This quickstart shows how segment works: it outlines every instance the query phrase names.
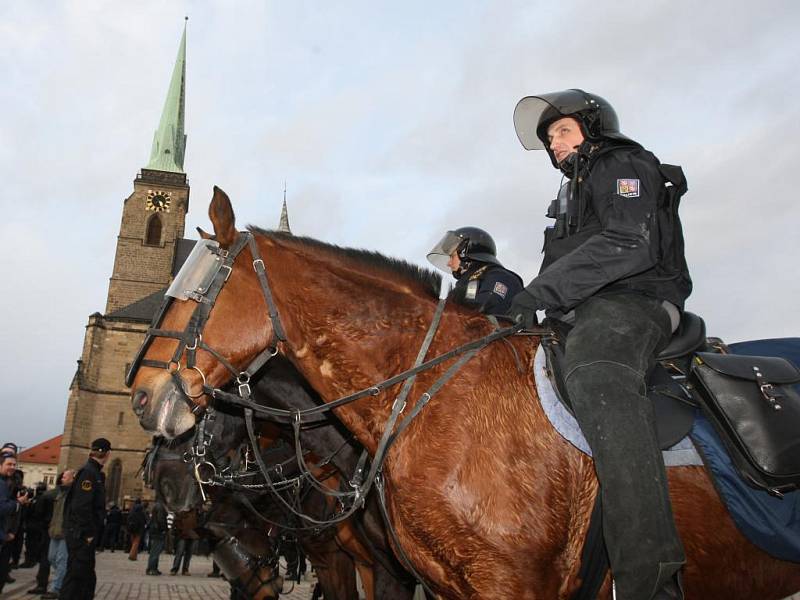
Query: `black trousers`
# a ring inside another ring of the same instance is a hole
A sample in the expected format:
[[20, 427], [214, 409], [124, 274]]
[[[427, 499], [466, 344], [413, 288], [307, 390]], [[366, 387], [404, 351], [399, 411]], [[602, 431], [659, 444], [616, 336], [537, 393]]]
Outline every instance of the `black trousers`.
[[87, 543], [85, 539], [70, 533], [66, 534], [68, 553], [66, 574], [60, 592], [60, 600], [91, 600], [94, 596], [96, 584], [95, 563], [95, 543]]
[[50, 538], [48, 532], [44, 532], [40, 542], [40, 555], [38, 560], [39, 566], [36, 577], [37, 587], [46, 589], [48, 584], [51, 567], [49, 560], [49, 546]]
[[673, 519], [663, 459], [657, 441], [652, 405], [646, 397], [646, 376], [654, 365], [656, 353], [666, 345], [671, 334], [670, 319], [660, 302], [637, 294], [628, 293], [611, 296], [592, 297], [577, 307], [575, 325], [567, 337], [565, 352], [565, 381], [577, 419], [592, 450], [602, 498], [603, 533], [615, 582], [618, 600], [648, 600], [669, 580], [685, 561], [684, 552]]
[[[6, 543], [0, 542], [0, 593], [2, 591], [10, 572], [10, 567], [12, 552], [12, 545]], [[4, 534], [0, 531], [0, 538]]]

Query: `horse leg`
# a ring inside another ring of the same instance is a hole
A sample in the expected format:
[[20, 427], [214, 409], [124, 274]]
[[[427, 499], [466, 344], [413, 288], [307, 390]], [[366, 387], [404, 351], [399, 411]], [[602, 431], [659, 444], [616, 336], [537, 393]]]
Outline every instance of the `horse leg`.
[[303, 549], [317, 574], [318, 581], [325, 600], [359, 600], [355, 574], [355, 565], [353, 559], [339, 548], [335, 539], [331, 537], [328, 541], [317, 538], [303, 541]]
[[416, 582], [408, 579], [404, 580], [397, 577], [384, 567], [379, 560], [375, 560], [372, 565], [373, 585], [373, 590], [374, 598], [381, 600], [412, 600], [416, 589]]
[[382, 600], [384, 596], [376, 596], [374, 589], [374, 576], [372, 567], [359, 561], [355, 561], [355, 568], [360, 578], [366, 598], [366, 600]]
[[353, 561], [346, 553], [339, 551], [328, 557], [324, 565], [315, 566], [319, 583], [325, 599], [338, 600], [359, 600], [355, 575], [355, 566]]

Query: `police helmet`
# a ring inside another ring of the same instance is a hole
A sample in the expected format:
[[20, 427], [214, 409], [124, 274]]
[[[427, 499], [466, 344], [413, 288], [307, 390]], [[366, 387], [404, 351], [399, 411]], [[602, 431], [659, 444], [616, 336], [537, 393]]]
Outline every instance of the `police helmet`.
[[431, 250], [427, 255], [429, 262], [439, 269], [449, 273], [450, 269], [447, 264], [454, 251], [464, 263], [471, 260], [503, 266], [496, 257], [496, 245], [492, 237], [485, 230], [475, 227], [462, 227], [457, 229], [447, 231], [442, 238]]
[[569, 89], [563, 91], [525, 97], [519, 101], [514, 111], [514, 126], [520, 142], [526, 150], [546, 149], [554, 166], [558, 169], [558, 164], [549, 146], [546, 129], [556, 120], [566, 117], [574, 117], [580, 125], [585, 138], [590, 141], [612, 140], [636, 143], [620, 132], [617, 114], [609, 102], [600, 96], [577, 89]]

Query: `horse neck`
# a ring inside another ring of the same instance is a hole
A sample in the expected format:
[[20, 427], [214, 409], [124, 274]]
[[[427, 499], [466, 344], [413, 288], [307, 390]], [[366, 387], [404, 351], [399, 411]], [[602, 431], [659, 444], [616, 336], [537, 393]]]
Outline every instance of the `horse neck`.
[[[437, 300], [420, 283], [403, 278], [379, 267], [374, 268], [318, 248], [310, 248], [284, 240], [265, 239], [261, 242], [277, 307], [288, 338], [285, 354], [324, 402], [328, 402], [386, 379], [410, 367], [433, 317]], [[392, 398], [383, 393], [380, 397], [347, 405], [337, 410], [336, 414], [366, 447], [374, 447], [376, 433], [370, 423], [383, 420]]]

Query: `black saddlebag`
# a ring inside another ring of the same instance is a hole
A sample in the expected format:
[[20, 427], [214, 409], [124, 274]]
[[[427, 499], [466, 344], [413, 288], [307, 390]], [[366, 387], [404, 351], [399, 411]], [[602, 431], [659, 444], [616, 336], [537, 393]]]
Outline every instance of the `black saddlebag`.
[[795, 387], [800, 381], [800, 370], [783, 358], [708, 353], [700, 352], [694, 356], [689, 380], [698, 393], [702, 409], [724, 441], [733, 462], [748, 483], [777, 495], [800, 487], [800, 395]]

